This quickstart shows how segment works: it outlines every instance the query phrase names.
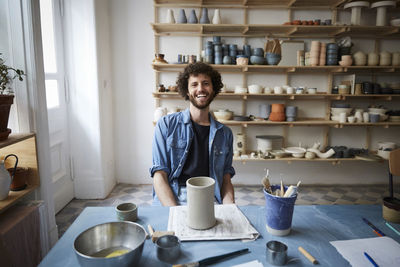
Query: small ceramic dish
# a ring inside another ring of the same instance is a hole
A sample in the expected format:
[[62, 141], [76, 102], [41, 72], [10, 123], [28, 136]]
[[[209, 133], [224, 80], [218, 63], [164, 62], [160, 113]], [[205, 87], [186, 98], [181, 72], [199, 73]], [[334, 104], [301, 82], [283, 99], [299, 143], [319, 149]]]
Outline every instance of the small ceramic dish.
[[287, 153], [283, 150], [273, 150], [269, 152], [276, 158], [280, 158], [284, 157], [288, 155], [288, 153]]
[[287, 147], [289, 148], [285, 148], [284, 151], [288, 153], [292, 154], [292, 156], [296, 158], [300, 158], [304, 157], [305, 153], [306, 153], [306, 149], [301, 147]]

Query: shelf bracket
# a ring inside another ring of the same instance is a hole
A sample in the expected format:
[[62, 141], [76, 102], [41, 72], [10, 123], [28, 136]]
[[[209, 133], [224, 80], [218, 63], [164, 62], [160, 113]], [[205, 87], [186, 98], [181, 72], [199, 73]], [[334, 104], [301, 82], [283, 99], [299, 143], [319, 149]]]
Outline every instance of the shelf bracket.
[[287, 35], [291, 35], [297, 32], [298, 31], [298, 27], [293, 27], [293, 29], [288, 31], [287, 34]]

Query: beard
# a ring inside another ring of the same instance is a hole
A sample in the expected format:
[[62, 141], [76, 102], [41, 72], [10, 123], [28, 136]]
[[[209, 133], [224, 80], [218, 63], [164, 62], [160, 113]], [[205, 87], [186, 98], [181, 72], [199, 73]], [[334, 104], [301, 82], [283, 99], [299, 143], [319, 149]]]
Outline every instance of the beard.
[[194, 106], [199, 109], [206, 109], [210, 104], [214, 98], [215, 96], [213, 92], [211, 95], [207, 95], [207, 99], [204, 101], [202, 101], [195, 96], [191, 94], [189, 94], [189, 99], [193, 106]]

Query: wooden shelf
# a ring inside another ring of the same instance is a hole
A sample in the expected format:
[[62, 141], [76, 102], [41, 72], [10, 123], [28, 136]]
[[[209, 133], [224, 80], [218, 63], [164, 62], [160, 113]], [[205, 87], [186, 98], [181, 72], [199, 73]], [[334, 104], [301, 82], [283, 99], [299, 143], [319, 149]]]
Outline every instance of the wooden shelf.
[[[269, 98], [291, 100], [301, 100], [320, 99], [341, 100], [345, 100], [348, 98], [373, 99], [386, 101], [390, 101], [396, 98], [400, 98], [400, 94], [366, 94], [361, 95], [341, 94], [330, 94], [321, 92], [316, 94], [251, 94], [247, 93], [239, 94], [231, 92], [222, 92], [218, 94], [218, 98], [238, 98], [242, 99], [257, 98]], [[158, 98], [182, 98], [177, 92], [153, 92], [153, 97]]]
[[374, 36], [374, 38], [400, 38], [400, 27], [396, 26], [351, 26], [345, 25], [341, 26], [331, 25], [274, 25], [252, 24], [180, 24], [158, 23], [151, 23], [153, 30], [156, 35], [210, 36], [217, 34], [221, 36], [252, 37], [258, 37], [263, 36], [281, 38], [302, 38], [333, 37], [345, 35], [347, 36], [360, 37], [367, 37]]
[[232, 7], [249, 8], [258, 8], [262, 7], [269, 8], [296, 8], [329, 9], [335, 8], [341, 6], [345, 3], [351, 0], [267, 0], [245, 0], [247, 1], [239, 0], [173, 0], [154, 0], [155, 6], [174, 6], [209, 7], [215, 7], [228, 8]]
[[[307, 72], [312, 72], [316, 71], [320, 72], [337, 73], [367, 72], [372, 73], [387, 73], [400, 72], [400, 66], [349, 66], [345, 67], [339, 66], [290, 66], [268, 65], [247, 65], [243, 66], [237, 65], [220, 65], [212, 64], [213, 68], [217, 69], [219, 71], [227, 73], [232, 72], [247, 72], [251, 73], [280, 72], [284, 73]], [[173, 72], [182, 71], [188, 64], [157, 64], [153, 63], [152, 66], [154, 70], [158, 71], [169, 72]]]
[[[237, 162], [241, 162], [244, 164], [247, 162], [258, 162], [279, 161], [285, 161], [289, 163], [294, 162], [305, 162], [303, 161], [310, 162], [330, 162], [333, 164], [337, 164], [343, 161], [345, 162], [354, 161], [364, 161], [364, 160], [356, 158], [329, 158], [325, 159], [321, 158], [316, 158], [312, 159], [302, 158], [287, 157], [268, 159], [250, 158], [247, 158], [233, 157], [233, 161]], [[384, 161], [382, 158], [382, 162]]]
[[[31, 133], [27, 134], [14, 134], [10, 135], [8, 139], [0, 142], [0, 156], [3, 157], [10, 153], [18, 155], [18, 167], [29, 167], [29, 175], [27, 181], [28, 186], [24, 190], [18, 191], [11, 191], [6, 199], [0, 201], [0, 214], [6, 210], [10, 207], [15, 204], [21, 199], [39, 187], [40, 181], [37, 162], [36, 145], [35, 133]], [[10, 158], [10, 162], [7, 160], [8, 164], [12, 165], [11, 162], [13, 158]]]

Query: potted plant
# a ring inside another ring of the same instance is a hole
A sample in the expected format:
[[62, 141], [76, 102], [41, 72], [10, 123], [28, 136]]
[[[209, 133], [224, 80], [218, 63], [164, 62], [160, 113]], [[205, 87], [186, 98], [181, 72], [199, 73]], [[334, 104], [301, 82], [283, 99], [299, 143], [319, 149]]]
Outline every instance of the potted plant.
[[13, 68], [5, 64], [5, 62], [2, 57], [0, 52], [0, 140], [4, 140], [8, 138], [8, 136], [12, 130], [7, 128], [9, 117], [10, 109], [13, 102], [14, 95], [12, 90], [11, 85], [14, 79], [18, 78], [19, 81], [23, 81], [23, 77], [25, 74], [23, 70]]

